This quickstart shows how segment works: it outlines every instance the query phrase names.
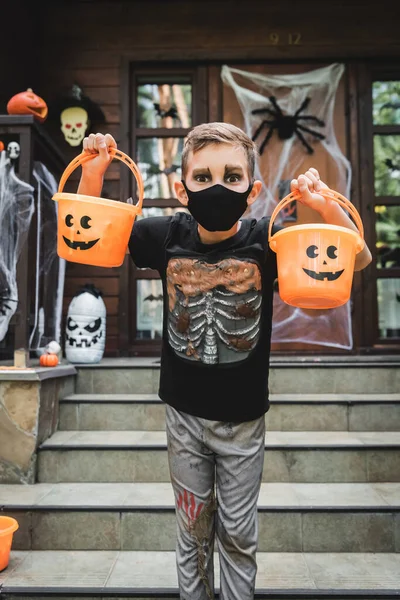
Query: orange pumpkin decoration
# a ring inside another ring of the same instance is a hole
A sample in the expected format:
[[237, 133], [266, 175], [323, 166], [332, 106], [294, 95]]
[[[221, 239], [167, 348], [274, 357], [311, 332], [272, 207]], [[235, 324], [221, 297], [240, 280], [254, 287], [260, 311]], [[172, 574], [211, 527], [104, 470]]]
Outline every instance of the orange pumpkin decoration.
[[0, 152], [1, 152], [3, 151], [5, 147], [4, 148], [4, 144], [1, 140], [0, 142]]
[[57, 365], [59, 361], [57, 355], [55, 354], [42, 354], [39, 361], [41, 366], [46, 367], [53, 367]]
[[8, 114], [21, 115], [32, 114], [38, 121], [43, 122], [47, 118], [48, 112], [48, 108], [45, 101], [34, 93], [30, 87], [24, 92], [17, 94], [10, 99], [7, 105]]

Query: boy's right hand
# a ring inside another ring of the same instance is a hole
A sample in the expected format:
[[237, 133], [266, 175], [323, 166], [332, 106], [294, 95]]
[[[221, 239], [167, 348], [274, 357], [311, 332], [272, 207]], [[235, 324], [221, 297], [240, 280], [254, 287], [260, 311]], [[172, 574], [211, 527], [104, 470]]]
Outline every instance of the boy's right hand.
[[117, 148], [117, 144], [114, 138], [109, 134], [93, 133], [83, 139], [83, 150], [85, 154], [97, 154], [97, 156], [82, 165], [82, 175], [86, 176], [86, 175], [98, 178], [103, 176], [109, 165], [112, 160], [112, 157], [109, 152], [109, 147]]

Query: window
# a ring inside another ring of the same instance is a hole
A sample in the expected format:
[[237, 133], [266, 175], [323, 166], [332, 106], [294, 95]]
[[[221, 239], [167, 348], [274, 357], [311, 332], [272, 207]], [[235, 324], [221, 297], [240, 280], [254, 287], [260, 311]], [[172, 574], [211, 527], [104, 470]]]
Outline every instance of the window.
[[160, 279], [136, 279], [136, 303], [137, 307], [136, 316], [136, 335], [138, 339], [160, 339], [162, 335], [162, 322], [163, 300], [162, 287]]
[[136, 128], [174, 128], [178, 127], [183, 128], [189, 128], [192, 124], [192, 85], [190, 75], [186, 76], [171, 75], [165, 74], [166, 75], [154, 77], [139, 76], [137, 80], [137, 113]]
[[374, 212], [376, 271], [377, 276], [376, 289], [377, 296], [376, 301], [378, 322], [379, 342], [400, 344], [400, 79], [390, 78], [386, 80], [382, 78], [372, 81], [373, 158], [374, 184]]
[[[205, 68], [188, 66], [166, 68], [147, 66], [132, 69], [130, 81], [130, 103], [132, 110], [130, 117], [130, 140], [131, 152], [143, 176], [145, 193], [142, 218], [173, 215], [178, 211], [187, 211], [176, 199], [173, 182], [182, 180], [181, 159], [185, 138], [193, 125], [206, 120], [205, 108], [206, 104]], [[160, 348], [162, 333], [163, 290], [158, 272], [147, 269], [138, 269], [131, 265], [129, 278], [130, 316], [129, 320], [130, 354], [157, 354]]]

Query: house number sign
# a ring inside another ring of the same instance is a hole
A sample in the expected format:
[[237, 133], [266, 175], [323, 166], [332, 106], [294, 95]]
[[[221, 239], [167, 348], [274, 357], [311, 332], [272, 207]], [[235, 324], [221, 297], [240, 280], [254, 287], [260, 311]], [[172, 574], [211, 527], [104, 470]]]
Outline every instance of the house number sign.
[[268, 37], [269, 41], [270, 41], [271, 45], [285, 45], [283, 44], [292, 45], [302, 45], [302, 37], [301, 33], [297, 32], [291, 32], [283, 34], [280, 34], [276, 32], [271, 32]]

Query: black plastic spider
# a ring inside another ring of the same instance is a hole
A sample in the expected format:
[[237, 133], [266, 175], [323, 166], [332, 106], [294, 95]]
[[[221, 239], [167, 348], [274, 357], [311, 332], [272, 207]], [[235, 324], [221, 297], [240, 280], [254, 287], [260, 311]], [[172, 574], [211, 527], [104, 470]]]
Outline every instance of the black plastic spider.
[[388, 158], [389, 159], [385, 159], [384, 162], [391, 172], [393, 177], [398, 177], [400, 173], [400, 165], [396, 164], [390, 159]]
[[311, 98], [306, 98], [294, 115], [284, 115], [274, 96], [270, 96], [269, 98], [275, 110], [268, 108], [253, 109], [252, 114], [268, 114], [272, 116], [272, 119], [264, 119], [253, 135], [253, 142], [255, 140], [265, 125], [269, 125], [269, 130], [265, 138], [260, 147], [260, 154], [262, 154], [265, 147], [272, 135], [274, 130], [277, 129], [279, 138], [283, 140], [290, 139], [295, 133], [310, 154], [314, 152], [312, 148], [303, 135], [302, 131], [306, 132], [321, 140], [326, 138], [325, 136], [299, 123], [300, 120], [307, 121], [319, 126], [325, 126], [324, 122], [316, 117], [312, 116], [304, 116], [299, 114], [306, 109], [310, 102]]
[[145, 300], [143, 301], [148, 301], [152, 302], [155, 301], [159, 301], [163, 300], [163, 296], [164, 295], [160, 294], [157, 296], [153, 296], [155, 295], [151, 294], [143, 299]]
[[159, 103], [153, 103], [155, 109], [158, 116], [162, 118], [171, 117], [175, 120], [178, 116], [178, 113], [176, 108], [175, 107], [171, 107], [167, 110], [165, 110], [161, 108]]
[[167, 176], [173, 173], [178, 171], [180, 169], [180, 165], [172, 165], [162, 170], [158, 167], [155, 165], [150, 165], [149, 169], [148, 170], [148, 174], [153, 175], [165, 174]]

